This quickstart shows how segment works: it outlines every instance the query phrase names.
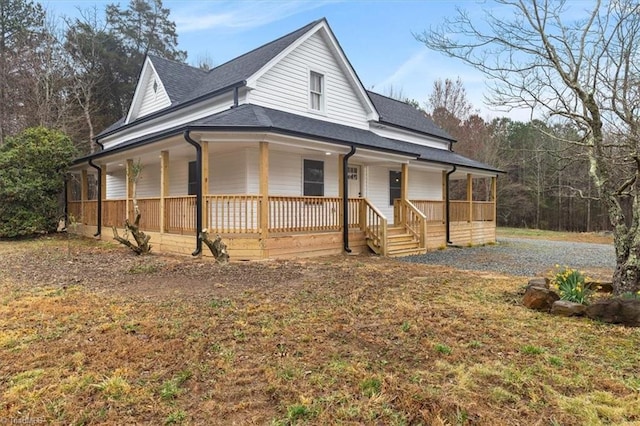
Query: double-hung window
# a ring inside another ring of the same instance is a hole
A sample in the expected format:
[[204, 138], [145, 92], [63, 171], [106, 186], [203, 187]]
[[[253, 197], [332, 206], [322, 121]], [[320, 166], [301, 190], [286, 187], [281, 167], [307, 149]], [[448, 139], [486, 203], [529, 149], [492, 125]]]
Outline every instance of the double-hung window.
[[311, 110], [318, 111], [324, 111], [324, 77], [322, 74], [312, 71], [310, 73], [310, 79], [309, 86], [310, 90], [309, 95], [309, 106]]
[[324, 196], [324, 161], [310, 160], [305, 159], [303, 167], [303, 192], [304, 196]]

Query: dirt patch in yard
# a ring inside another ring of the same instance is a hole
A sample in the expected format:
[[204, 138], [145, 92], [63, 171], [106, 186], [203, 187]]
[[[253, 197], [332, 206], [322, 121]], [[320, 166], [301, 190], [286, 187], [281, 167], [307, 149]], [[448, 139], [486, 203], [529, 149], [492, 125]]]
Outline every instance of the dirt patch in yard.
[[36, 241], [0, 243], [0, 420], [13, 423], [41, 421], [51, 424], [179, 424], [202, 425], [259, 424], [430, 424], [516, 425], [525, 424], [629, 424], [640, 421], [639, 403], [640, 330], [603, 325], [583, 319], [560, 319], [521, 307], [521, 290], [528, 280], [495, 271], [460, 271], [447, 266], [414, 264], [371, 256], [338, 256], [307, 260], [248, 262], [217, 265], [213, 261], [158, 255], [136, 257], [122, 247], [80, 239], [46, 238]]

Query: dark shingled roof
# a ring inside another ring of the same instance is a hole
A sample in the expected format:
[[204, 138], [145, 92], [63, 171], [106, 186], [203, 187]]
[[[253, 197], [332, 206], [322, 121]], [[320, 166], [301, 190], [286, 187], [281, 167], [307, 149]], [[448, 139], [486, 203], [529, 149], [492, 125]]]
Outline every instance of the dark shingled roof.
[[197, 88], [188, 95], [182, 102], [199, 97], [234, 84], [245, 81], [270, 61], [305, 34], [322, 20], [317, 20], [299, 29], [225, 63], [210, 70], [205, 78], [199, 83]]
[[[177, 62], [161, 58], [154, 55], [148, 55], [161, 80], [171, 100], [171, 106], [161, 110], [167, 112], [176, 108], [185, 103], [207, 95], [216, 91], [245, 81], [312, 28], [324, 19], [312, 22], [301, 28], [207, 71]], [[98, 134], [98, 138], [125, 125], [123, 118]]]
[[202, 79], [206, 77], [209, 72], [185, 64], [163, 58], [153, 55], [148, 55], [173, 105], [174, 104], [183, 101], [190, 93], [196, 90]]
[[[235, 108], [167, 130], [132, 140], [93, 155], [100, 156], [144, 143], [189, 129], [216, 130], [266, 130], [339, 143], [406, 154], [422, 160], [499, 172], [495, 168], [449, 151], [382, 137], [369, 131], [254, 105], [242, 105]], [[187, 102], [192, 101], [221, 89], [242, 83], [324, 19], [314, 21], [299, 29], [208, 71], [204, 71], [184, 64], [150, 55], [150, 59], [170, 98], [172, 105], [159, 112], [159, 114], [172, 110]], [[369, 97], [380, 116], [379, 123], [406, 129], [450, 141], [455, 141], [449, 134], [440, 128], [426, 115], [412, 106], [367, 90]], [[125, 126], [123, 118], [100, 133], [99, 137]]]
[[[127, 149], [127, 148], [161, 139], [170, 134], [177, 134], [187, 130], [218, 131], [267, 131], [298, 136], [323, 141], [345, 145], [352, 145], [362, 148], [387, 151], [411, 156], [424, 161], [468, 167], [493, 172], [499, 172], [499, 170], [480, 162], [465, 157], [448, 150], [434, 148], [403, 141], [386, 138], [367, 130], [356, 128], [255, 105], [245, 104], [162, 132], [135, 139], [93, 155], [91, 158]], [[77, 162], [86, 161], [86, 158], [77, 160]]]
[[379, 114], [379, 122], [423, 133], [452, 141], [456, 140], [442, 129], [435, 124], [425, 113], [406, 103], [370, 91], [366, 91]]

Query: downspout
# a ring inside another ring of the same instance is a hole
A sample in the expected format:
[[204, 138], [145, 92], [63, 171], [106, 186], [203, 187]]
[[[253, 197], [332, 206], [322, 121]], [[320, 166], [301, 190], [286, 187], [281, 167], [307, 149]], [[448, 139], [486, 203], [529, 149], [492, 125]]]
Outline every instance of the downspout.
[[202, 148], [197, 142], [190, 137], [190, 130], [185, 130], [183, 134], [186, 141], [196, 149], [196, 166], [197, 174], [196, 197], [196, 248], [192, 255], [193, 256], [198, 256], [202, 251], [202, 241], [200, 237], [200, 233], [202, 229], [202, 169]]
[[104, 145], [100, 142], [99, 142], [98, 138], [95, 138], [95, 142], [98, 146], [99, 145], [101, 151], [105, 150], [104, 149]]
[[355, 154], [356, 150], [352, 144], [350, 151], [343, 158], [342, 170], [343, 174], [342, 178], [343, 188], [343, 232], [344, 252], [351, 253], [352, 251], [349, 247], [349, 237], [348, 196], [348, 162], [349, 158]]
[[236, 85], [236, 87], [234, 87], [233, 96], [233, 108], [238, 107], [239, 103], [239, 89]]
[[446, 173], [445, 184], [445, 210], [446, 232], [446, 244], [451, 245], [452, 243], [450, 237], [450, 196], [449, 192], [450, 182], [450, 175], [454, 173], [457, 169], [457, 165], [453, 165], [453, 169]]
[[102, 168], [94, 164], [91, 159], [87, 161], [89, 165], [97, 170], [97, 176], [98, 174], [97, 181], [97, 232], [92, 236], [97, 237], [101, 235], [102, 208]]

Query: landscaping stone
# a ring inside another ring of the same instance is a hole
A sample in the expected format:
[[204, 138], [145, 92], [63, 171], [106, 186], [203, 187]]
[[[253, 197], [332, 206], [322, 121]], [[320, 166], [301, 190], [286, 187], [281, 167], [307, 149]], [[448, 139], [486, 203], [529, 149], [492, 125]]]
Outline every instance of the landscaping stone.
[[550, 281], [548, 278], [542, 277], [537, 277], [529, 280], [527, 287], [539, 287], [549, 289], [550, 287]]
[[567, 317], [578, 316], [583, 316], [586, 310], [586, 306], [579, 303], [563, 300], [558, 300], [553, 303], [551, 309], [551, 314], [553, 314]]
[[611, 282], [586, 282], [585, 284], [585, 288], [588, 288], [594, 291], [604, 293], [612, 293], [613, 291], [613, 286]]
[[615, 299], [600, 300], [587, 307], [586, 312], [586, 316], [592, 319], [614, 324], [620, 324], [637, 327], [640, 326], [640, 300], [636, 299], [627, 299], [613, 298]]
[[531, 309], [549, 312], [554, 302], [560, 299], [556, 293], [546, 288], [540, 287], [532, 286], [527, 288], [523, 300], [524, 307]]

